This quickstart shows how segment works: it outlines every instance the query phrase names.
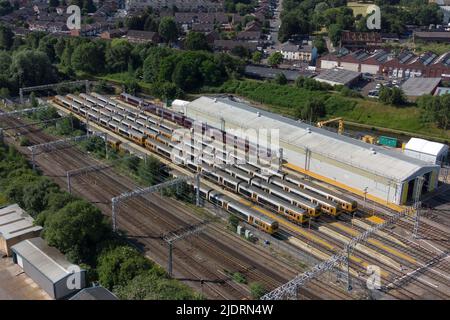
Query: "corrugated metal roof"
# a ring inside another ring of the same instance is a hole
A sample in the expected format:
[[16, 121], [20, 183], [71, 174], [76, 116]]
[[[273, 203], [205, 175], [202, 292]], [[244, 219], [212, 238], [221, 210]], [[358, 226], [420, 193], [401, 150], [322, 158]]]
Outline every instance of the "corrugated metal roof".
[[432, 93], [442, 80], [441, 78], [410, 78], [406, 81], [405, 81], [401, 87], [404, 92], [406, 96], [419, 96]]
[[448, 149], [448, 146], [447, 146], [443, 144], [426, 140], [418, 138], [411, 138], [407, 144], [405, 146], [405, 150], [410, 150], [435, 156], [439, 155], [443, 150]]
[[292, 153], [302, 152], [307, 148], [313, 152], [374, 174], [400, 182], [406, 180], [415, 173], [425, 168], [436, 167], [417, 159], [413, 159], [397, 151], [389, 150], [379, 146], [368, 144], [358, 140], [322, 129], [253, 107], [243, 103], [224, 98], [213, 99], [206, 97], [201, 97], [189, 104], [187, 108], [187, 115], [196, 120], [205, 122], [220, 129], [221, 125], [220, 117], [225, 120], [227, 130], [240, 128], [245, 129], [249, 128], [256, 129], [279, 129], [280, 143], [285, 150], [286, 158], [288, 150]]
[[38, 237], [20, 242], [12, 247], [13, 251], [39, 270], [46, 277], [54, 283], [55, 283], [72, 273], [71, 269], [74, 265], [67, 260], [64, 255], [55, 248], [48, 246], [42, 238]]
[[361, 74], [360, 72], [350, 71], [351, 70], [335, 69], [329, 69], [322, 72], [317, 76], [314, 79], [318, 81], [329, 82], [327, 83], [336, 84], [340, 84], [345, 85], [349, 83], [358, 78]]
[[14, 204], [0, 209], [0, 236], [6, 240], [17, 237], [26, 233], [42, 230], [41, 226], [33, 226], [34, 219], [16, 204]]

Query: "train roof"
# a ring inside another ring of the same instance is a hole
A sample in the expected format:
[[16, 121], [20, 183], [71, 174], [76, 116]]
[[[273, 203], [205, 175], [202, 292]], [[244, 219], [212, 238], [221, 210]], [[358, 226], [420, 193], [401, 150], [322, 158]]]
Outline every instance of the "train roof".
[[259, 178], [254, 178], [251, 183], [254, 183], [259, 184], [262, 188], [266, 188], [271, 190], [277, 193], [286, 198], [291, 199], [306, 206], [317, 209], [319, 209], [319, 206], [314, 204], [308, 200], [305, 199], [296, 194], [290, 193], [279, 187], [275, 185], [271, 184], [270, 184]]
[[237, 201], [230, 199], [227, 206], [231, 206], [236, 208], [241, 212], [247, 216], [250, 215], [266, 223], [272, 225], [270, 224], [278, 223], [274, 220], [273, 220], [262, 214], [255, 209], [246, 205], [242, 204]]
[[280, 205], [287, 209], [305, 214], [306, 212], [305, 210], [298, 207], [287, 202], [287, 201], [280, 199], [261, 190], [246, 183], [241, 183], [240, 182], [239, 187], [250, 191], [251, 192], [255, 193], [273, 203], [276, 204]]
[[357, 201], [351, 199], [350, 198], [336, 192], [327, 188], [321, 186], [313, 182], [311, 182], [301, 178], [294, 177], [288, 174], [285, 179], [293, 179], [291, 180], [297, 181], [307, 186], [312, 189], [325, 193], [326, 193], [346, 202], [353, 203], [354, 205]]
[[336, 203], [327, 199], [327, 198], [317, 193], [304, 189], [299, 188], [298, 186], [288, 181], [282, 179], [278, 177], [274, 177], [270, 180], [272, 181], [276, 181], [287, 186], [291, 189], [293, 189], [308, 196], [313, 197], [318, 200], [324, 203], [325, 203], [329, 206], [336, 206]]

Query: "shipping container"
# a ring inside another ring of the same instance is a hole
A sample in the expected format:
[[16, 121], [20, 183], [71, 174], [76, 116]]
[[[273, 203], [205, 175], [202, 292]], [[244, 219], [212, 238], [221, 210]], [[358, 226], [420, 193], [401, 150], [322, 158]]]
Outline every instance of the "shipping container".
[[378, 140], [378, 143], [381, 145], [392, 147], [394, 148], [397, 147], [398, 142], [399, 141], [395, 138], [384, 136], [380, 136]]

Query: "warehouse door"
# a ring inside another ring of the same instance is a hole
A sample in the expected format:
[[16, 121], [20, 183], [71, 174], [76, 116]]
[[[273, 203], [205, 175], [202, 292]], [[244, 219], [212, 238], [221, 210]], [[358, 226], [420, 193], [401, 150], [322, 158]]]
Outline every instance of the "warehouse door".
[[413, 199], [414, 189], [415, 183], [415, 179], [413, 179], [408, 182], [408, 187], [407, 202], [412, 201]]

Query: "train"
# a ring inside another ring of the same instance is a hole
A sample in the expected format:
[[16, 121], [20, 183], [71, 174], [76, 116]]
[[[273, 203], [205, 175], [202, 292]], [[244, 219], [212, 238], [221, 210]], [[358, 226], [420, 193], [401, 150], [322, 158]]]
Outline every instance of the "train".
[[[212, 188], [208, 187], [204, 184], [200, 184], [199, 191], [200, 197], [207, 200], [216, 205], [226, 210], [233, 215], [253, 226], [269, 234], [275, 234], [278, 230], [279, 226], [277, 221], [271, 219], [260, 213], [256, 210], [252, 208], [240, 203], [221, 193], [217, 191]], [[194, 185], [194, 190], [197, 191], [197, 187], [198, 186]]]
[[[202, 156], [191, 154], [190, 160], [178, 156], [180, 162], [193, 171], [200, 172], [223, 187], [244, 196], [249, 199], [270, 208], [292, 221], [299, 223], [306, 223], [308, 219], [320, 216], [321, 212], [337, 217], [341, 211], [354, 212], [357, 206], [356, 202], [306, 180], [288, 175], [275, 169], [266, 169], [264, 173], [255, 163], [237, 164], [233, 166], [224, 166], [216, 163], [214, 159], [209, 159], [208, 156], [218, 156], [227, 164], [227, 153], [218, 152], [219, 148], [213, 147], [204, 141], [200, 149]], [[67, 95], [69, 99], [59, 96], [55, 97], [58, 103], [123, 136], [149, 150], [157, 153], [168, 159], [173, 160], [174, 152], [181, 147], [174, 140], [173, 134], [177, 127], [176, 125], [156, 119], [142, 111], [123, 106], [115, 101], [97, 94], [93, 98], [87, 99], [90, 95], [83, 95], [84, 100], [72, 95]], [[237, 160], [242, 160], [243, 149], [242, 151], [231, 155]], [[183, 141], [191, 148], [198, 148], [195, 142]], [[104, 107], [94, 104], [96, 101], [104, 101]], [[120, 142], [115, 142], [114, 148], [120, 149]], [[139, 107], [145, 101], [135, 102]], [[194, 162], [195, 156], [201, 163]], [[121, 95], [121, 100], [125, 99]]]
[[[118, 100], [120, 100], [134, 106], [139, 109], [158, 116], [185, 128], [190, 129], [196, 125], [195, 120], [183, 114], [174, 110], [171, 110], [146, 101], [142, 99], [126, 93], [121, 93]], [[246, 138], [242, 138], [230, 133], [209, 125], [206, 123], [197, 123], [200, 127], [196, 130], [203, 135], [208, 132], [209, 134], [217, 137], [221, 137], [220, 141], [224, 144], [231, 145], [236, 149], [240, 149], [246, 153], [250, 150], [258, 150], [267, 154], [269, 157], [272, 156], [272, 150], [266, 150], [259, 146], [253, 144]]]
[[225, 189], [232, 191], [254, 202], [271, 209], [291, 221], [301, 224], [308, 222], [310, 216], [316, 217], [320, 214], [317, 206], [311, 205], [311, 214], [306, 210], [299, 206], [282, 198], [275, 196], [264, 190], [251, 185], [240, 180], [219, 169], [204, 163], [196, 163], [195, 161], [187, 159], [185, 162], [186, 167], [196, 172], [204, 174], [203, 176], [217, 184], [221, 185]]
[[[55, 102], [88, 119], [120, 135], [149, 150], [157, 153], [170, 160], [172, 150], [171, 131], [165, 127], [159, 126], [157, 120], [149, 121], [148, 117], [138, 114], [134, 118], [135, 122], [133, 122], [131, 117], [126, 117], [126, 111], [109, 104], [110, 108], [106, 110], [108, 108], [97, 110], [94, 106], [91, 110], [87, 108], [94, 105], [93, 104], [74, 95], [67, 95], [70, 100], [61, 96], [55, 96]], [[117, 150], [122, 149], [122, 144], [120, 140], [111, 138], [110, 146]], [[109, 111], [109, 117], [104, 113]], [[113, 102], [109, 98], [107, 101]], [[88, 94], [83, 96], [87, 98]], [[97, 97], [101, 97], [99, 94]], [[141, 121], [139, 124], [139, 118]]]

